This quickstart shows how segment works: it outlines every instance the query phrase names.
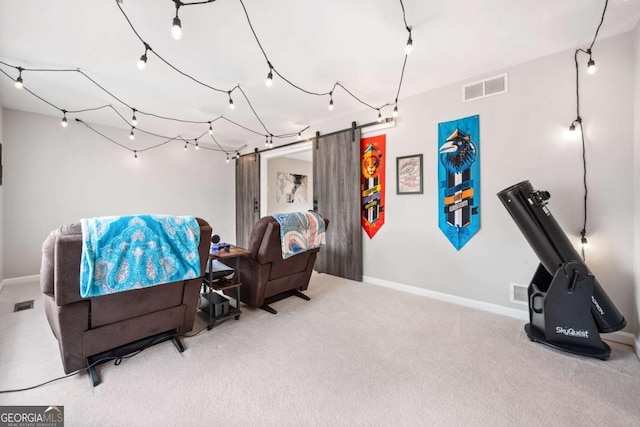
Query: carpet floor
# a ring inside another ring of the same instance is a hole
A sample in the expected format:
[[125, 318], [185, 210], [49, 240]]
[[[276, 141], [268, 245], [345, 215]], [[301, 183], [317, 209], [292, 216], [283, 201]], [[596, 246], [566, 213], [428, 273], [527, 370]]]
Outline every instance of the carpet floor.
[[[64, 405], [66, 426], [178, 426], [211, 425], [246, 426], [591, 426], [640, 426], [640, 362], [631, 347], [609, 341], [613, 353], [607, 362], [569, 355], [529, 341], [519, 320], [364, 283], [350, 281], [323, 274], [313, 274], [308, 292], [311, 302], [293, 297], [274, 303], [277, 315], [243, 306], [242, 317], [183, 340], [186, 351], [180, 354], [170, 342], [158, 344], [116, 366], [110, 362], [99, 367], [102, 384], [93, 388], [86, 373], [26, 391], [0, 394], [0, 405]], [[58, 346], [44, 315], [38, 283], [6, 286], [0, 294], [0, 390], [28, 387], [63, 375]], [[34, 298], [35, 309], [12, 313], [14, 303]], [[202, 327], [203, 321], [198, 317], [194, 331]]]

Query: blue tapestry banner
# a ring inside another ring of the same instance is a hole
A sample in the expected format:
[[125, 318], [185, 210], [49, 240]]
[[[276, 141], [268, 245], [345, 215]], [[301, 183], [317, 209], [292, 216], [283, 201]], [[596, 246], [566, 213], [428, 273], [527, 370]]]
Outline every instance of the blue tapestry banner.
[[479, 203], [480, 199], [480, 150], [479, 115], [459, 119], [438, 124], [438, 170], [439, 228], [458, 251], [476, 234], [480, 227]]

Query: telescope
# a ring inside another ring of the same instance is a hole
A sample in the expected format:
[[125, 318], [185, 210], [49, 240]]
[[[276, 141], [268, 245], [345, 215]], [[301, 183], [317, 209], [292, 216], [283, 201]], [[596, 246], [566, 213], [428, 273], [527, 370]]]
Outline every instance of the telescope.
[[528, 287], [528, 299], [530, 323], [525, 326], [525, 330], [530, 340], [573, 354], [607, 360], [610, 354], [610, 347], [600, 339], [599, 332], [605, 333], [617, 331], [626, 326], [626, 321], [609, 298], [552, 215], [548, 208], [549, 192], [535, 190], [528, 180], [511, 186], [501, 191], [497, 195], [539, 259], [540, 263]]

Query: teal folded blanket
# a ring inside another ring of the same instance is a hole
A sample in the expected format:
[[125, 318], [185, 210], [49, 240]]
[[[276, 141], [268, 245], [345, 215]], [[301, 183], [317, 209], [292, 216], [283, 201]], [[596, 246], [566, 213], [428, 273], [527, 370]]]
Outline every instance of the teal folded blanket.
[[196, 219], [192, 216], [135, 215], [81, 219], [82, 233], [82, 249], [80, 279], [80, 293], [82, 297], [87, 298], [200, 277], [200, 262], [198, 249], [200, 237], [200, 229]]
[[321, 216], [314, 212], [301, 212], [283, 213], [272, 215], [275, 220], [279, 223], [282, 249], [282, 258], [286, 259], [299, 253], [324, 245], [326, 241], [326, 233], [324, 220]]

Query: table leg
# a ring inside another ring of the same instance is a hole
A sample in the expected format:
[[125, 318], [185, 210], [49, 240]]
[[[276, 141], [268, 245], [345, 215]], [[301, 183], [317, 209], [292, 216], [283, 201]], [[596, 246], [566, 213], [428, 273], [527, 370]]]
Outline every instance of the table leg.
[[[238, 257], [237, 256], [235, 262], [236, 266], [237, 282], [241, 284], [240, 275], [240, 258]], [[236, 307], [239, 311], [240, 297], [240, 286], [236, 286]]]
[[208, 292], [207, 296], [209, 307], [209, 323], [206, 328], [210, 331], [213, 326], [213, 317], [212, 294], [212, 280], [213, 276], [212, 272], [213, 266], [213, 260], [209, 258], [208, 263], [209, 274], [208, 272], [209, 279], [208, 286]]

